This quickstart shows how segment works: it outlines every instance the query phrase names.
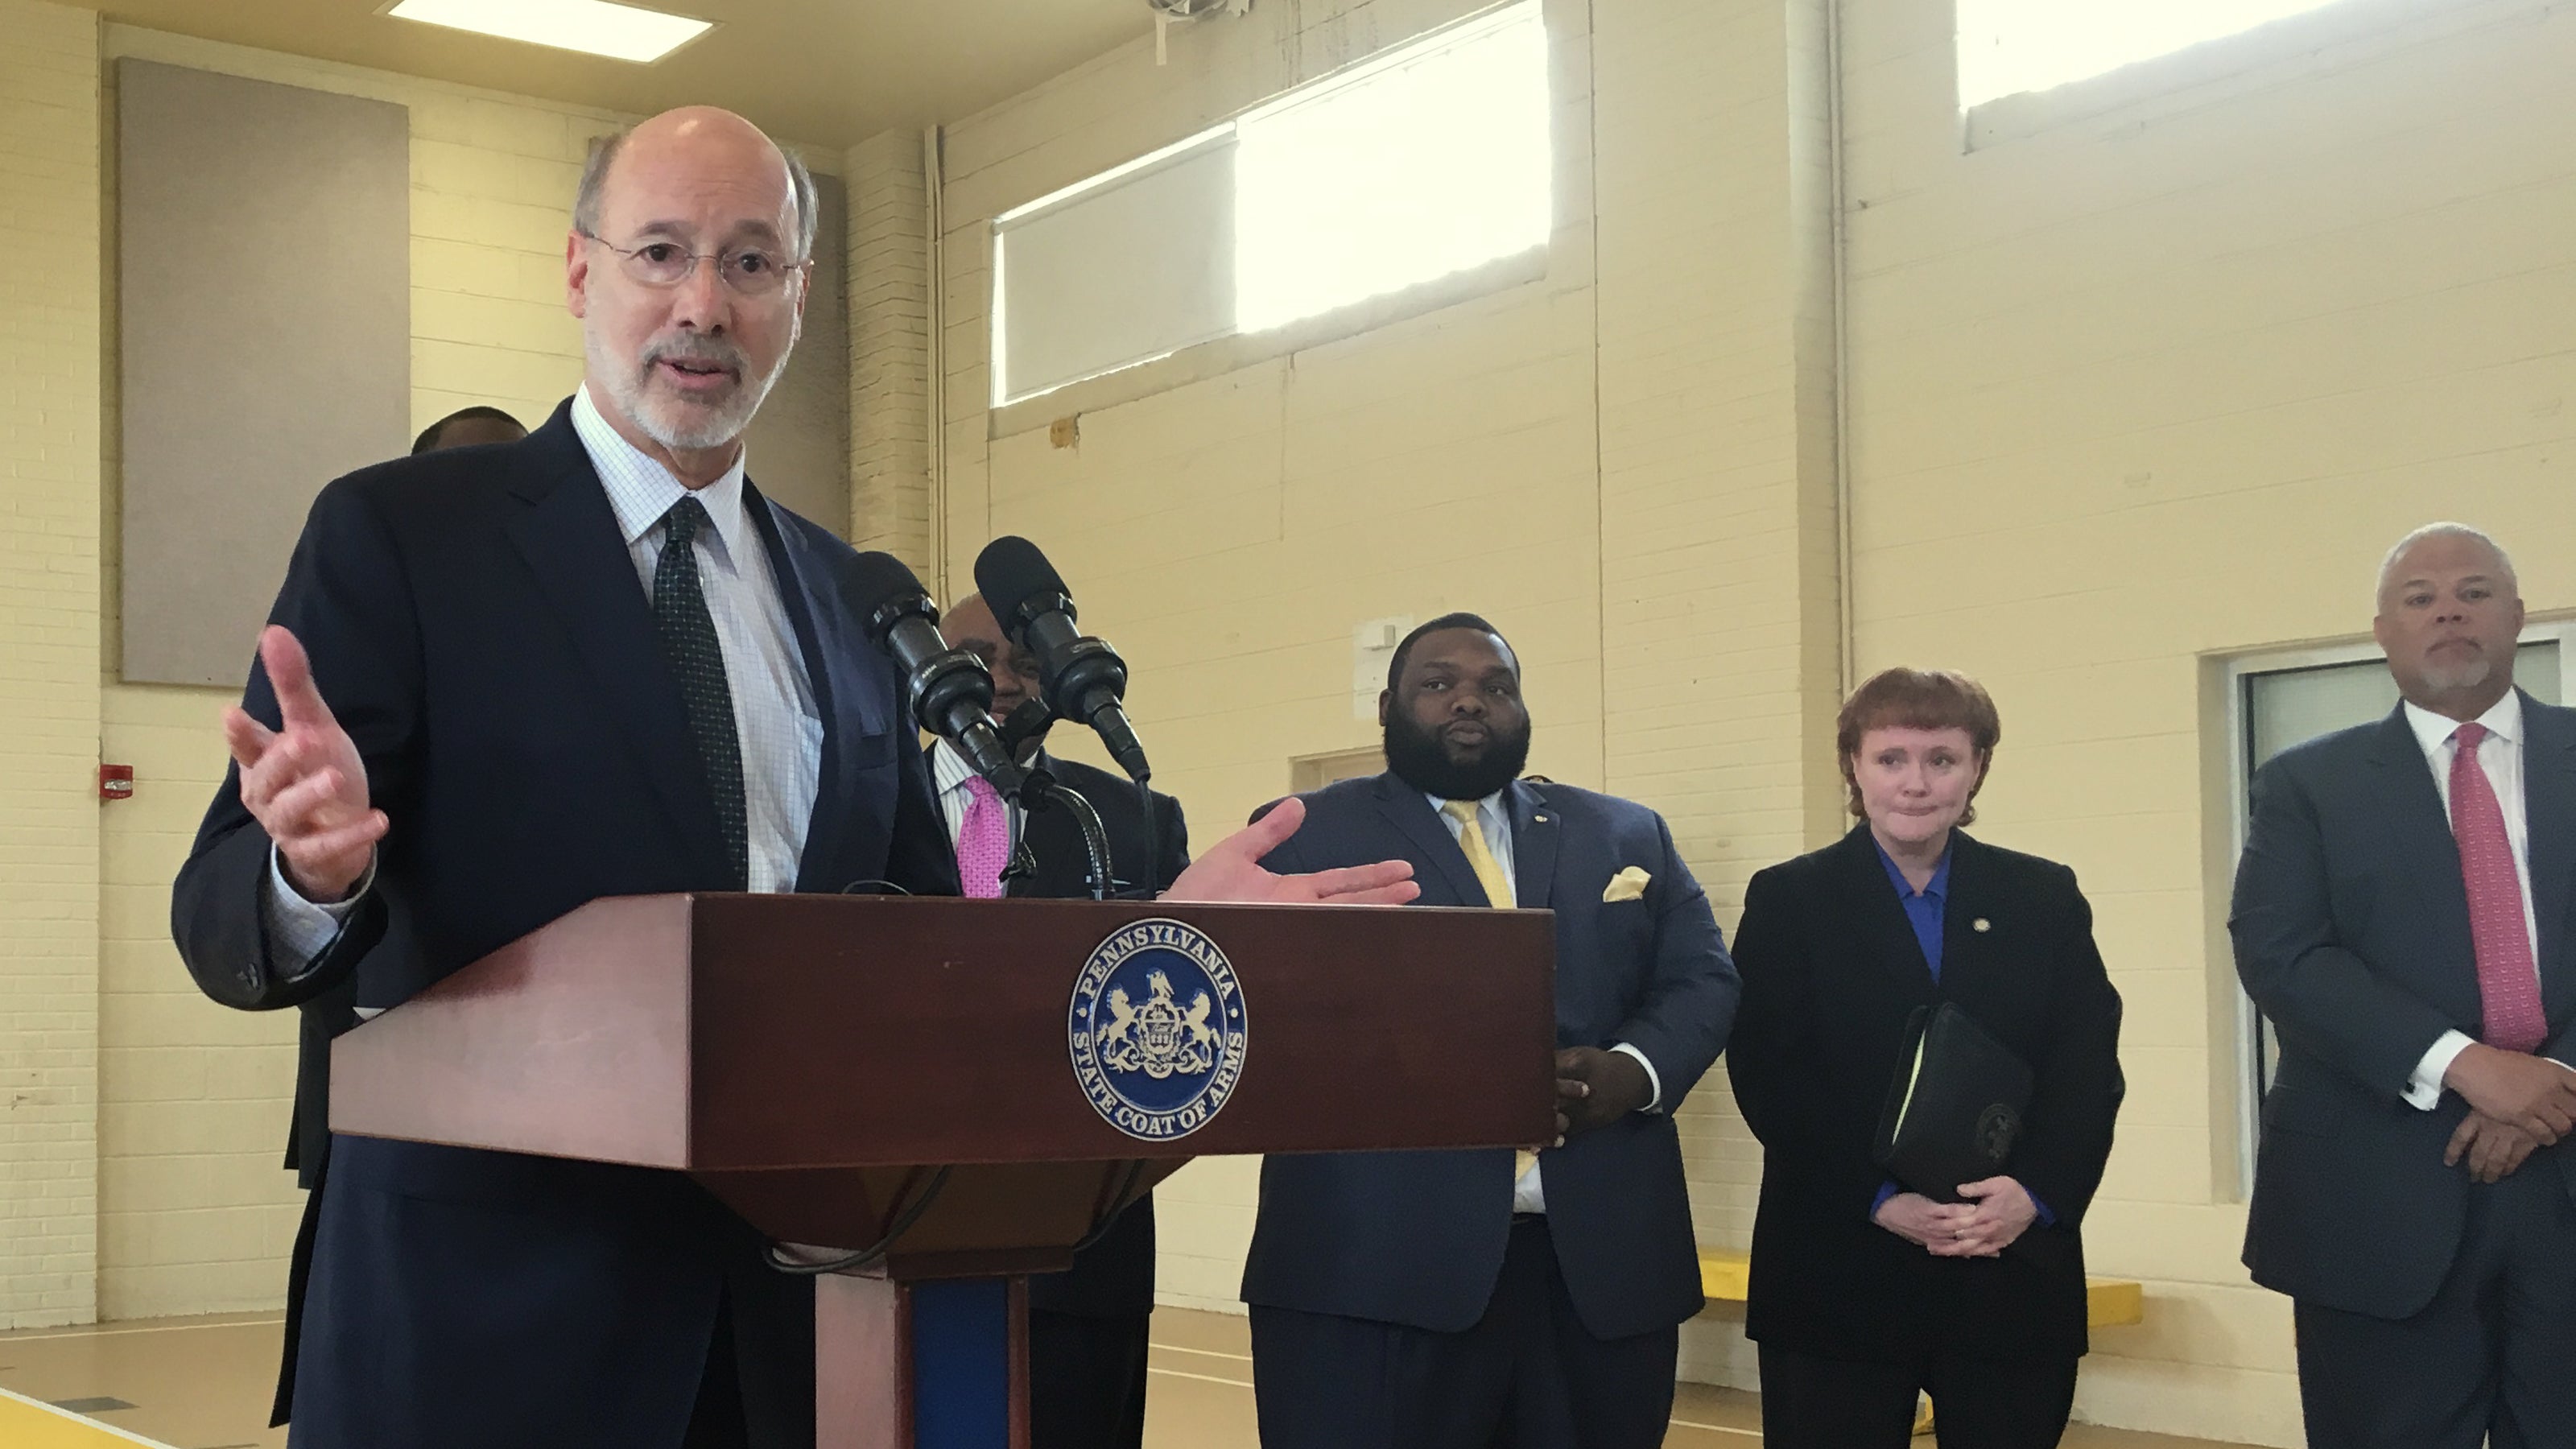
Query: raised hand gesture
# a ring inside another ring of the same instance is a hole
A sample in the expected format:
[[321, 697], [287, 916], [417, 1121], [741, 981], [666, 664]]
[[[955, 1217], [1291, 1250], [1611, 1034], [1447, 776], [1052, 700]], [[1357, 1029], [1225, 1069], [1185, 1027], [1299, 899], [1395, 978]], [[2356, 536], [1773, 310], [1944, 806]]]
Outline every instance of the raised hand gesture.
[[353, 741], [341, 727], [315, 687], [307, 653], [291, 632], [274, 624], [263, 631], [258, 652], [279, 704], [282, 728], [273, 731], [237, 706], [228, 707], [221, 718], [227, 743], [238, 766], [240, 799], [276, 846], [286, 879], [308, 900], [326, 903], [342, 900], [364, 874], [389, 823], [384, 813], [371, 807], [366, 769]]
[[1302, 800], [1289, 796], [1255, 822], [1206, 850], [1182, 872], [1165, 895], [1168, 899], [1209, 903], [1348, 904], [1401, 905], [1414, 899], [1420, 891], [1409, 862], [1389, 861], [1298, 875], [1279, 875], [1260, 866], [1260, 860], [1292, 835], [1302, 822], [1305, 810]]

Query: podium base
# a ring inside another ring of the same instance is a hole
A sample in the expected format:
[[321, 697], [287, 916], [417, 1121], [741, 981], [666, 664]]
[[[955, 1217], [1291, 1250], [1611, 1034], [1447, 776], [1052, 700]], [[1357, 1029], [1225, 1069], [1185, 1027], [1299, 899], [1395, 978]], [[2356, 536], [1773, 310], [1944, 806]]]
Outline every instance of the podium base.
[[1029, 1445], [1027, 1291], [1026, 1278], [941, 1280], [903, 1283], [867, 1276], [827, 1275], [815, 1281], [817, 1449], [1027, 1449]]

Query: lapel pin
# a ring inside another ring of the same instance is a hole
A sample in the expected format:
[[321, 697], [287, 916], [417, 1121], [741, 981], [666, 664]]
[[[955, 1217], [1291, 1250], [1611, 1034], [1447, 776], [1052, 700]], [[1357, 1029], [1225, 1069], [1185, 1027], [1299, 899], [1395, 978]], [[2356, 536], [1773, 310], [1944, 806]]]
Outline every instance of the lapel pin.
[[1984, 933], [1991, 931], [1991, 921], [1981, 917], [1973, 919], [1971, 925], [1973, 932]]
[[1533, 823], [1547, 823], [1548, 817], [1542, 813], [1533, 815]]

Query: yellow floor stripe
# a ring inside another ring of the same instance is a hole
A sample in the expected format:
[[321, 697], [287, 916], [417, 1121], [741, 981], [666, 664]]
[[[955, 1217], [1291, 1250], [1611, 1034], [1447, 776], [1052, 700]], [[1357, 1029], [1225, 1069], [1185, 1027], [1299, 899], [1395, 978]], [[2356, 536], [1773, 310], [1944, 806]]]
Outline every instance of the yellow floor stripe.
[[1252, 1382], [1161, 1368], [1149, 1368], [1149, 1373], [1164, 1376], [1250, 1389], [1254, 1388]]
[[154, 1449], [168, 1449], [158, 1443], [0, 1388], [0, 1443], [15, 1449], [116, 1449], [120, 1446], [142, 1445]]
[[49, 1333], [15, 1333], [0, 1335], [0, 1345], [82, 1338], [98, 1338], [139, 1334], [216, 1331], [281, 1325], [285, 1319], [279, 1316], [214, 1323], [149, 1324], [127, 1327], [83, 1327], [73, 1331]]
[[1252, 1361], [1251, 1355], [1186, 1347], [1177, 1345], [1151, 1344], [1152, 1349], [1158, 1351], [1184, 1353], [1200, 1356], [1226, 1359], [1248, 1363]]

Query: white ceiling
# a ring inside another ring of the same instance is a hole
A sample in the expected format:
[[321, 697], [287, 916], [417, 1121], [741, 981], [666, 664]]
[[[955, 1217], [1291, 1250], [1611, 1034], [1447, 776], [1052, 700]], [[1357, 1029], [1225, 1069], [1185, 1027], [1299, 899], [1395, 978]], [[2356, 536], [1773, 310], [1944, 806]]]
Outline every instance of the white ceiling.
[[914, 128], [971, 114], [1146, 33], [1152, 26], [1146, 0], [642, 0], [651, 6], [719, 22], [714, 30], [655, 65], [638, 65], [400, 21], [377, 13], [384, 0], [97, 0], [107, 19], [230, 43], [636, 113], [702, 102], [736, 110], [785, 140], [838, 148], [890, 128]]

